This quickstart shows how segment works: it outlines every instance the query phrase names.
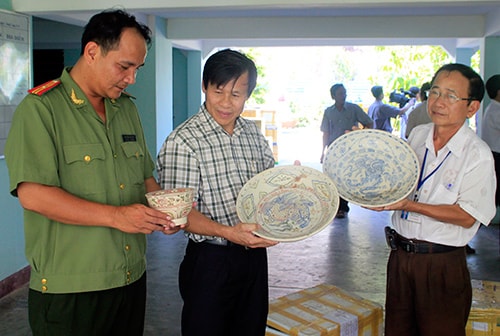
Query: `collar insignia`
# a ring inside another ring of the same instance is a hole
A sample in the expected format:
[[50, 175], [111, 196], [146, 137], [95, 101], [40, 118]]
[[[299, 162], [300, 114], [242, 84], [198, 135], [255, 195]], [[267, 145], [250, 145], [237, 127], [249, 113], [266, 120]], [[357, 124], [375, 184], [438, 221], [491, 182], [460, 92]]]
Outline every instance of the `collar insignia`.
[[74, 104], [79, 105], [83, 104], [85, 101], [82, 99], [77, 98], [75, 92], [73, 88], [71, 91], [71, 99]]

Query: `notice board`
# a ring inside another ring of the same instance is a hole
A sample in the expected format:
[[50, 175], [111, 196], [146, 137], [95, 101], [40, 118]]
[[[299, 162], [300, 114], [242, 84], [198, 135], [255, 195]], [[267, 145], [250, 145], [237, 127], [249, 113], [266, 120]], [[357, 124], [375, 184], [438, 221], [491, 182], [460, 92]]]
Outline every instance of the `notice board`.
[[0, 158], [4, 157], [5, 142], [9, 131], [14, 111], [19, 103], [26, 95], [31, 82], [31, 44], [30, 17], [25, 15], [7, 11], [0, 10]]

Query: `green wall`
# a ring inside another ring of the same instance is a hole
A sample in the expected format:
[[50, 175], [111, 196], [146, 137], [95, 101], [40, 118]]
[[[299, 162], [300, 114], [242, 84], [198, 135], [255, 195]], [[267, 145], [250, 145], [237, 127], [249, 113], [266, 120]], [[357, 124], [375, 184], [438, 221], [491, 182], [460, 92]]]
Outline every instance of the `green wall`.
[[10, 0], [0, 0], [0, 9], [8, 10], [12, 10], [12, 5]]

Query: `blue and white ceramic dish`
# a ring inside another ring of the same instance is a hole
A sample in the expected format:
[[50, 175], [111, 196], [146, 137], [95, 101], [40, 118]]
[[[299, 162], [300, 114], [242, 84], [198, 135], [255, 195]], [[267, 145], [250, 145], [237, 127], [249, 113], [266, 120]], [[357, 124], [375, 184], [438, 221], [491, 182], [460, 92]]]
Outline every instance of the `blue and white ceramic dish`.
[[336, 186], [330, 178], [318, 170], [305, 166], [294, 166], [279, 166], [266, 170], [255, 176], [246, 183], [239, 193], [236, 204], [238, 217], [243, 223], [257, 223], [261, 225], [261, 229], [253, 233], [259, 236], [272, 240], [286, 242], [301, 240], [311, 236], [322, 230], [333, 221], [339, 205], [339, 199]]
[[369, 129], [364, 129], [347, 133], [339, 137], [328, 147], [323, 163], [323, 170], [334, 182], [341, 197], [352, 203], [368, 207], [376, 207], [389, 205], [405, 198], [414, 191], [417, 183], [420, 169], [417, 156], [411, 147], [403, 140], [385, 131]]

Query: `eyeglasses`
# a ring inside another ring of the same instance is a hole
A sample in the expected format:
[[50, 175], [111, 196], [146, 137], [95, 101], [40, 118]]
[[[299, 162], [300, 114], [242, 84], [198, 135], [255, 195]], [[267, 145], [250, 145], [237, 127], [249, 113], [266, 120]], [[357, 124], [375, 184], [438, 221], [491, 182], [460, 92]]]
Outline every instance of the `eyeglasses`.
[[459, 101], [469, 101], [478, 100], [475, 98], [471, 97], [465, 98], [461, 98], [456, 95], [452, 93], [442, 93], [436, 89], [432, 89], [425, 92], [427, 93], [428, 99], [432, 99], [436, 100], [440, 97], [442, 97], [445, 102], [449, 104], [454, 104], [458, 102]]

